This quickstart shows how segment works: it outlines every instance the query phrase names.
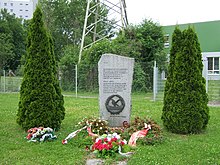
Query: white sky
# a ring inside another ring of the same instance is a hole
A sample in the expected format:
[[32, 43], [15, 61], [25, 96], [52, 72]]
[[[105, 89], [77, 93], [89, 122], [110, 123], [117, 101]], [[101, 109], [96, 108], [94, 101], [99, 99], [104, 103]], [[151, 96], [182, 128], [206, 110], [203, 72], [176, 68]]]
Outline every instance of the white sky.
[[144, 18], [148, 19], [152, 19], [154, 22], [158, 22], [161, 25], [171, 25], [187, 23], [200, 22], [218, 20], [220, 20], [220, 0], [125, 0], [127, 7], [127, 14], [129, 23], [136, 24], [137, 24], [141, 23]]
[[[143, 19], [151, 19], [155, 22], [159, 23], [161, 25], [171, 25], [187, 23], [200, 22], [218, 20], [220, 20], [220, 0], [125, 0], [127, 7], [127, 12], [128, 20], [130, 24], [137, 24], [141, 23]], [[119, 0], [109, 0], [109, 1], [114, 3], [119, 2]], [[27, 0], [22, 0], [25, 1], [29, 1]]]

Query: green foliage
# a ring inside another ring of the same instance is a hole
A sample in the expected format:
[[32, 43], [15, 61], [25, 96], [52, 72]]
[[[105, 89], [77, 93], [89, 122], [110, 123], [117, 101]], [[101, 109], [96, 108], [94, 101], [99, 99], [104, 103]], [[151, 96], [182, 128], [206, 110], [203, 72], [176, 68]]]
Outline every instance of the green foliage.
[[[139, 25], [137, 25], [136, 30], [136, 39], [140, 41], [141, 43], [141, 59], [138, 59], [144, 62], [149, 62], [155, 60], [156, 60], [155, 57], [157, 53], [161, 53], [164, 47], [164, 37], [162, 29], [162, 27], [155, 23], [151, 20], [146, 20], [146, 19]], [[159, 61], [160, 59], [158, 58], [157, 60]]]
[[111, 43], [109, 40], [105, 39], [106, 40], [103, 40], [93, 45], [87, 50], [85, 52], [83, 55], [84, 56], [83, 61], [84, 61], [88, 64], [94, 65], [98, 64], [98, 62], [102, 55], [106, 53], [110, 53], [112, 52]]
[[[110, 41], [106, 40], [98, 42], [88, 49], [83, 56], [81, 67], [84, 71], [85, 75], [81, 74], [80, 83], [85, 82], [82, 86], [86, 87], [86, 89], [92, 89], [92, 87], [96, 87], [97, 80], [97, 73], [95, 68], [102, 54], [109, 53], [116, 54], [128, 57], [134, 58], [136, 63], [134, 71], [134, 75], [133, 90], [138, 91], [144, 91], [152, 89], [153, 81], [153, 61], [155, 60], [159, 63], [159, 68], [165, 68], [166, 55], [163, 51], [163, 35], [162, 28], [156, 24], [151, 21], [144, 20], [141, 25], [135, 26], [130, 26], [123, 30], [119, 32], [118, 36]], [[93, 84], [91, 85], [85, 84], [87, 83]]]
[[50, 127], [56, 130], [58, 130], [65, 115], [64, 102], [59, 85], [57, 77], [57, 66], [54, 55], [53, 50], [53, 42], [51, 36], [48, 34], [43, 22], [41, 8], [37, 7], [34, 13], [33, 18], [30, 24], [30, 29], [28, 39], [28, 47], [25, 66], [24, 73], [23, 81], [21, 85], [19, 107], [17, 115], [17, 123], [22, 126], [22, 128], [26, 130], [33, 127]]
[[61, 78], [62, 90], [69, 91], [73, 91], [75, 88], [75, 66], [78, 62], [79, 48], [75, 46], [69, 45], [65, 47], [63, 53], [61, 60], [60, 58], [59, 67], [60, 71], [61, 75], [60, 74]]
[[146, 74], [147, 79], [146, 84], [149, 90], [153, 90], [153, 61], [157, 61], [158, 67], [161, 68], [165, 68], [166, 62], [166, 55], [163, 51], [164, 45], [164, 36], [163, 32], [162, 27], [155, 23], [151, 20], [146, 20], [146, 19], [139, 25], [137, 25], [136, 30], [136, 40], [138, 40], [141, 44], [140, 58], [136, 61], [140, 61], [143, 69]]
[[[12, 50], [13, 50], [14, 45], [13, 45], [11, 41], [12, 39], [12, 38], [9, 34], [1, 33], [0, 34], [0, 62], [1, 60], [0, 65], [0, 67], [1, 69], [6, 66], [8, 60], [12, 58], [13, 58], [14, 55]], [[4, 69], [6, 69], [5, 67]]]
[[175, 32], [176, 35], [180, 35], [179, 38], [181, 41], [180, 43], [174, 42], [175, 45], [171, 48], [177, 48], [173, 52], [173, 57], [170, 58], [173, 63], [175, 58], [175, 63], [170, 70], [174, 72], [171, 76], [170, 82], [165, 85], [167, 85], [165, 97], [164, 105], [162, 117], [163, 122], [165, 127], [170, 131], [176, 133], [184, 134], [195, 133], [199, 133], [206, 128], [209, 118], [208, 98], [205, 87], [205, 81], [202, 75], [202, 64], [201, 51], [196, 33], [193, 29], [189, 27], [181, 33], [177, 29]]
[[141, 45], [142, 47], [140, 40], [137, 39], [137, 36], [136, 31], [137, 31], [136, 27], [132, 26], [130, 26], [128, 27], [122, 31], [120, 31], [117, 37], [113, 40], [111, 45], [112, 49], [112, 53], [124, 56], [129, 57], [135, 58], [136, 60], [140, 59]]
[[166, 119], [169, 112], [172, 111], [172, 108], [170, 103], [173, 101], [173, 95], [172, 91], [171, 86], [173, 82], [173, 74], [175, 65], [175, 61], [176, 55], [179, 51], [180, 52], [182, 40], [182, 33], [180, 29], [176, 26], [172, 36], [172, 44], [170, 52], [169, 61], [168, 71], [167, 80], [165, 84], [164, 97], [164, 103], [162, 117], [161, 117], [164, 122], [165, 125], [167, 119]]
[[23, 26], [21, 22], [21, 19], [15, 17], [15, 15], [10, 15], [10, 13], [8, 13], [6, 9], [1, 9], [0, 14], [0, 37], [1, 47], [0, 51], [1, 55], [0, 56], [1, 60], [0, 65], [1, 68], [4, 67], [4, 69], [10, 69], [14, 71], [15, 71], [20, 63], [20, 59], [23, 54], [25, 54], [25, 32]]
[[147, 78], [146, 80], [146, 74], [143, 70], [140, 64], [141, 63], [135, 63], [134, 67], [134, 71], [133, 82], [132, 90], [141, 92], [142, 90], [142, 92], [147, 91], [146, 82]]
[[[64, 49], [67, 45], [71, 45], [78, 46], [81, 42], [82, 35], [87, 5], [87, 1], [81, 0], [67, 1], [69, 0], [55, 0], [57, 1], [49, 0], [39, 0], [40, 3], [42, 7], [43, 12], [45, 16], [44, 18], [46, 25], [50, 30], [52, 34], [53, 38], [55, 38], [55, 50], [56, 58], [58, 61], [62, 57]], [[97, 31], [98, 31], [102, 30], [102, 34], [99, 35], [103, 35], [107, 34], [110, 30], [108, 24], [106, 23], [99, 22], [97, 26]], [[98, 6], [100, 7], [100, 11], [102, 11], [101, 15], [104, 17], [107, 16], [108, 10], [102, 6]], [[93, 42], [93, 35], [87, 35], [85, 38], [85, 44], [91, 43], [92, 40]], [[88, 25], [89, 25], [94, 22], [95, 16], [95, 14], [92, 14], [88, 19]], [[90, 3], [91, 6], [93, 6], [95, 1], [92, 0]], [[97, 36], [96, 40], [100, 39]]]
[[80, 74], [79, 80], [80, 84], [79, 85], [79, 89], [83, 90], [92, 91], [98, 91], [98, 62], [101, 57], [102, 54], [113, 52], [111, 50], [111, 44], [108, 39], [104, 40], [103, 40], [93, 45], [87, 50], [85, 51], [83, 55], [82, 60], [78, 68], [79, 68], [79, 76]]

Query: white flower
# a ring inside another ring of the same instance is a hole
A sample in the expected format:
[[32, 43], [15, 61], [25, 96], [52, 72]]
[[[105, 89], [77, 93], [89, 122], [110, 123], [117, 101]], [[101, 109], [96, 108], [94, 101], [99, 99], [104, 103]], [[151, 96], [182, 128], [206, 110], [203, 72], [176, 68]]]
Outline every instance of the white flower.
[[116, 135], [115, 138], [120, 139], [120, 135]]
[[117, 133], [113, 133], [112, 136], [112, 137], [116, 137], [117, 135]]
[[113, 133], [112, 136], [112, 138], [120, 139], [120, 135], [116, 134], [118, 133]]
[[121, 142], [124, 142], [124, 144], [127, 144], [127, 140], [125, 139]]
[[102, 127], [100, 127], [100, 130], [102, 130]]
[[111, 139], [110, 137], [107, 137], [107, 140], [108, 142], [112, 140]]
[[99, 140], [103, 140], [100, 138], [96, 138], [96, 144]]
[[112, 135], [113, 134], [108, 134], [106, 138], [107, 138], [107, 141], [111, 141]]

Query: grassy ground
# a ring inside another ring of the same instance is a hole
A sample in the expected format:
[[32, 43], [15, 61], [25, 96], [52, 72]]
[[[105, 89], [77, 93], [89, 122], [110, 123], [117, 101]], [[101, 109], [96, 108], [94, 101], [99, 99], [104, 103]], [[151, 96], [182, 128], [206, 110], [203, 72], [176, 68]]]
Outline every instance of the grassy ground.
[[[66, 116], [60, 131], [56, 133], [58, 135], [58, 139], [54, 142], [38, 143], [28, 143], [25, 138], [26, 134], [15, 122], [18, 102], [19, 98], [19, 94], [0, 94], [0, 164], [34, 165], [45, 164], [60, 164], [84, 165], [86, 160], [87, 154], [85, 150], [74, 145], [74, 139], [70, 140], [70, 143], [66, 145], [61, 145], [61, 140], [74, 130], [74, 126], [81, 118], [91, 116], [93, 115], [98, 116], [98, 97], [90, 98], [77, 98], [69, 96], [65, 97]], [[165, 140], [162, 144], [158, 144], [154, 146], [139, 146], [133, 156], [128, 159], [128, 165], [149, 165], [162, 164], [166, 165], [173, 164], [178, 164], [182, 165], [189, 164], [198, 164], [202, 165], [213, 164], [220, 164], [220, 108], [216, 107], [210, 107], [210, 121], [207, 129], [203, 134], [195, 135], [178, 135], [166, 132], [167, 131], [163, 129]], [[132, 98], [133, 107], [132, 112], [132, 119], [136, 116], [148, 116], [155, 120], [158, 124], [162, 126], [161, 116], [162, 102], [152, 102], [147, 95], [135, 94]], [[112, 160], [106, 162], [106, 164], [112, 164]]]

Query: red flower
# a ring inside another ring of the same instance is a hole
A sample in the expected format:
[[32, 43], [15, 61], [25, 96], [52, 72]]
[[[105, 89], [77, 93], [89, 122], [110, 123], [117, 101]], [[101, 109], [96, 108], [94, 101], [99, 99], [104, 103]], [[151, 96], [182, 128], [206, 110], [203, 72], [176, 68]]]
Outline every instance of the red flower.
[[109, 150], [109, 146], [106, 144], [104, 144], [103, 147], [104, 149]]
[[104, 149], [104, 145], [103, 144], [99, 144], [99, 146], [97, 147], [99, 151], [103, 150]]
[[32, 131], [32, 129], [30, 129], [26, 132], [31, 133]]
[[125, 143], [122, 141], [119, 143], [123, 146]]
[[29, 140], [32, 138], [32, 133], [30, 133], [25, 137]]
[[102, 141], [100, 138], [97, 143], [99, 144], [103, 142]]
[[111, 149], [113, 147], [112, 143], [108, 143], [108, 148]]
[[115, 137], [111, 139], [112, 142], [116, 142], [117, 140], [117, 138]]
[[104, 138], [104, 142], [107, 142], [109, 140], [106, 138]]
[[62, 140], [62, 144], [67, 144], [67, 140], [63, 139], [65, 140]]

